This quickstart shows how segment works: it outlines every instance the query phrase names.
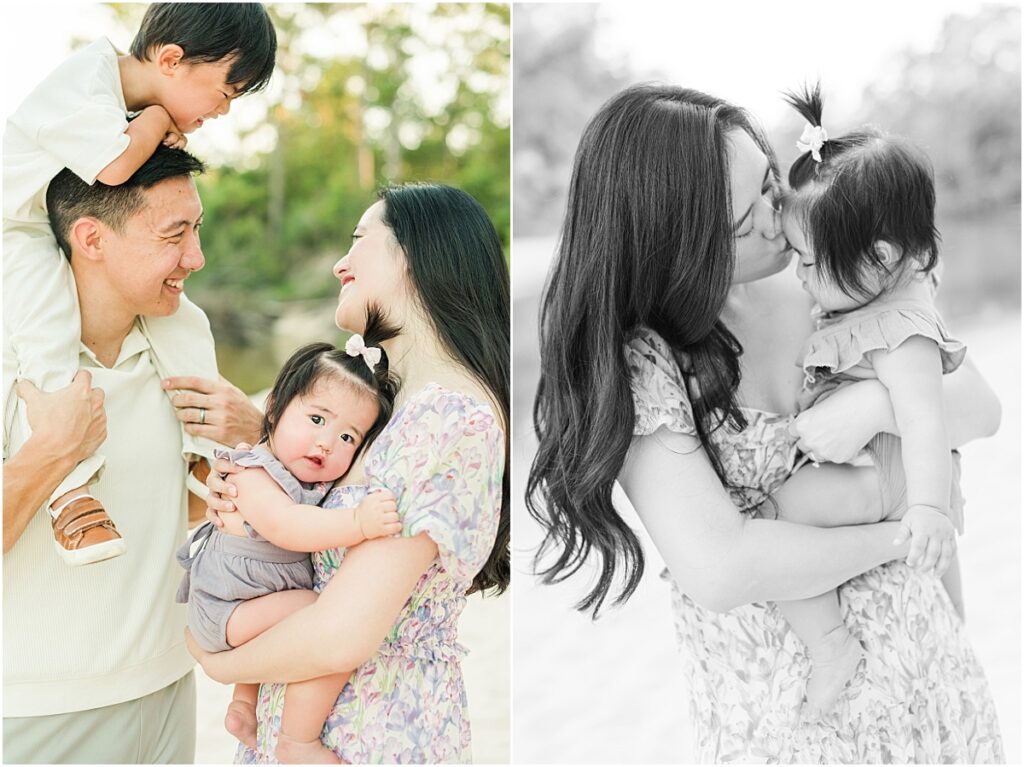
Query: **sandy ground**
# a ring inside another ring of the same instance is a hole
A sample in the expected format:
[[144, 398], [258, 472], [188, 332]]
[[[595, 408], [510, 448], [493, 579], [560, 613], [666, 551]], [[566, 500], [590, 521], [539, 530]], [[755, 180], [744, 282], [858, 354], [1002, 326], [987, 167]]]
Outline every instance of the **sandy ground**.
[[[542, 586], [530, 575], [533, 552], [542, 535], [521, 501], [535, 445], [530, 424], [530, 407], [536, 382], [535, 299], [517, 300], [514, 309], [514, 387], [513, 520], [514, 624], [513, 747], [516, 763], [661, 763], [691, 761], [691, 739], [679, 657], [674, 643], [667, 585], [656, 578], [663, 564], [635, 516], [630, 521], [644, 542], [648, 558], [644, 581], [626, 606], [608, 611], [595, 623], [571, 609], [588, 583], [582, 574], [561, 585]], [[971, 356], [1004, 403], [1000, 433], [964, 448], [963, 488], [968, 502], [966, 535], [959, 542], [970, 638], [990, 683], [1000, 718], [1008, 763], [1020, 763], [1021, 684], [1020, 371], [1020, 316], [989, 319], [953, 328], [969, 346]], [[518, 298], [539, 293], [539, 279], [524, 269], [513, 294]], [[546, 256], [516, 244], [516, 261]]]
[[[503, 596], [483, 598], [476, 596], [469, 598], [460, 623], [460, 642], [471, 651], [463, 663], [470, 718], [472, 724], [474, 761], [480, 763], [505, 763], [509, 762], [510, 700], [510, 654], [509, 645], [510, 591]], [[197, 666], [198, 728], [196, 763], [207, 764], [231, 763], [237, 742], [223, 729], [224, 712], [231, 696], [231, 688], [212, 681]]]

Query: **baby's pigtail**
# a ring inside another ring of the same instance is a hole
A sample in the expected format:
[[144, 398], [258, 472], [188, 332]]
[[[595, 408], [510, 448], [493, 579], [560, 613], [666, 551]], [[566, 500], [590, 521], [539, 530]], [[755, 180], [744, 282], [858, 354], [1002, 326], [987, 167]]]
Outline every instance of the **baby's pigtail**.
[[803, 152], [794, 162], [789, 171], [788, 178], [790, 187], [796, 190], [816, 179], [831, 156], [832, 147], [822, 124], [823, 103], [820, 82], [816, 82], [813, 87], [807, 84], [799, 91], [788, 91], [783, 93], [784, 100], [798, 112], [808, 123], [796, 145]]
[[800, 91], [787, 91], [783, 93], [784, 100], [798, 112], [807, 122], [816, 127], [821, 127], [822, 123], [823, 101], [821, 95], [821, 86], [819, 81], [812, 87], [806, 83]]

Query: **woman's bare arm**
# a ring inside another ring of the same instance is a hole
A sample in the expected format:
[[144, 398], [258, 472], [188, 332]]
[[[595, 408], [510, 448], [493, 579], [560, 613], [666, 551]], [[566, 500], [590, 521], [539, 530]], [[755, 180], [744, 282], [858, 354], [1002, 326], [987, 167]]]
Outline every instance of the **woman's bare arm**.
[[338, 569], [314, 604], [297, 612], [238, 648], [220, 653], [205, 653], [188, 637], [188, 647], [210, 677], [223, 683], [254, 682], [294, 682], [325, 675], [352, 671], [372, 656], [393, 625], [419, 579], [437, 556], [437, 545], [425, 533], [411, 538], [380, 538], [365, 542], [349, 550]]
[[[660, 429], [650, 436], [635, 438], [619, 480], [681, 589], [709, 610], [724, 611], [756, 601], [802, 599], [820, 594], [876, 566], [908, 555], [907, 544], [893, 544], [899, 525], [893, 522], [826, 529], [770, 520], [752, 519], [740, 514], [721, 485], [697, 438]], [[836, 495], [835, 502], [866, 504], [877, 501], [858, 477]]]

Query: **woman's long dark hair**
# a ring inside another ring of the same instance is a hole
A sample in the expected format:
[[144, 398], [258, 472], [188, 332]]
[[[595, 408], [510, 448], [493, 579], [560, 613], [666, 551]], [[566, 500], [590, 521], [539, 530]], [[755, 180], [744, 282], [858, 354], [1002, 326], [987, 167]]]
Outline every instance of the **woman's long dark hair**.
[[496, 542], [482, 570], [475, 577], [469, 593], [495, 588], [501, 594], [510, 583], [509, 543], [510, 539], [509, 403], [510, 315], [509, 277], [499, 237], [487, 213], [477, 201], [464, 191], [443, 185], [415, 184], [387, 187], [378, 193], [384, 204], [383, 222], [390, 228], [406, 256], [416, 294], [447, 352], [490, 393], [501, 412], [505, 437], [505, 464], [502, 483], [502, 500]]
[[[718, 453], [708, 435], [724, 423], [746, 425], [735, 399], [742, 347], [720, 320], [734, 269], [734, 239], [730, 192], [727, 132], [746, 131], [775, 164], [768, 143], [743, 110], [695, 90], [648, 84], [630, 87], [609, 100], [590, 121], [577, 148], [557, 257], [542, 299], [540, 322], [541, 375], [533, 413], [539, 444], [527, 484], [527, 507], [547, 531], [535, 561], [545, 583], [560, 582], [578, 571], [595, 552], [601, 571], [596, 583], [576, 607], [597, 616], [619, 570], [624, 573], [624, 583], [613, 603], [622, 603], [635, 591], [644, 570], [644, 554], [637, 536], [615, 510], [610, 496], [632, 440], [635, 416], [624, 347], [639, 328], [651, 328], [671, 346], [680, 367], [695, 384], [694, 415], [700, 439], [719, 477], [725, 479]], [[558, 550], [554, 563], [541, 567], [541, 560], [550, 550]]]

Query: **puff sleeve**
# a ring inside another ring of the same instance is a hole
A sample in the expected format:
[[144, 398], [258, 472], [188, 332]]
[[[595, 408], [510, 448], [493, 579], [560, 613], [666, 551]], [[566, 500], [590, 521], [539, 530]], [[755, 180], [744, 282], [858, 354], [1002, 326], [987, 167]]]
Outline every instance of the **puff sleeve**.
[[490, 407], [465, 395], [432, 385], [408, 402], [402, 412], [396, 429], [381, 437], [384, 442], [367, 462], [366, 475], [369, 485], [386, 487], [396, 495], [403, 536], [414, 536], [424, 532], [437, 544], [441, 566], [462, 588], [467, 588], [486, 562], [496, 539], [501, 504], [504, 463], [504, 436]]
[[648, 329], [642, 329], [626, 344], [625, 355], [629, 373], [635, 413], [634, 436], [643, 436], [653, 433], [662, 426], [681, 434], [697, 436], [691, 403], [683, 376], [669, 346], [660, 336]]

